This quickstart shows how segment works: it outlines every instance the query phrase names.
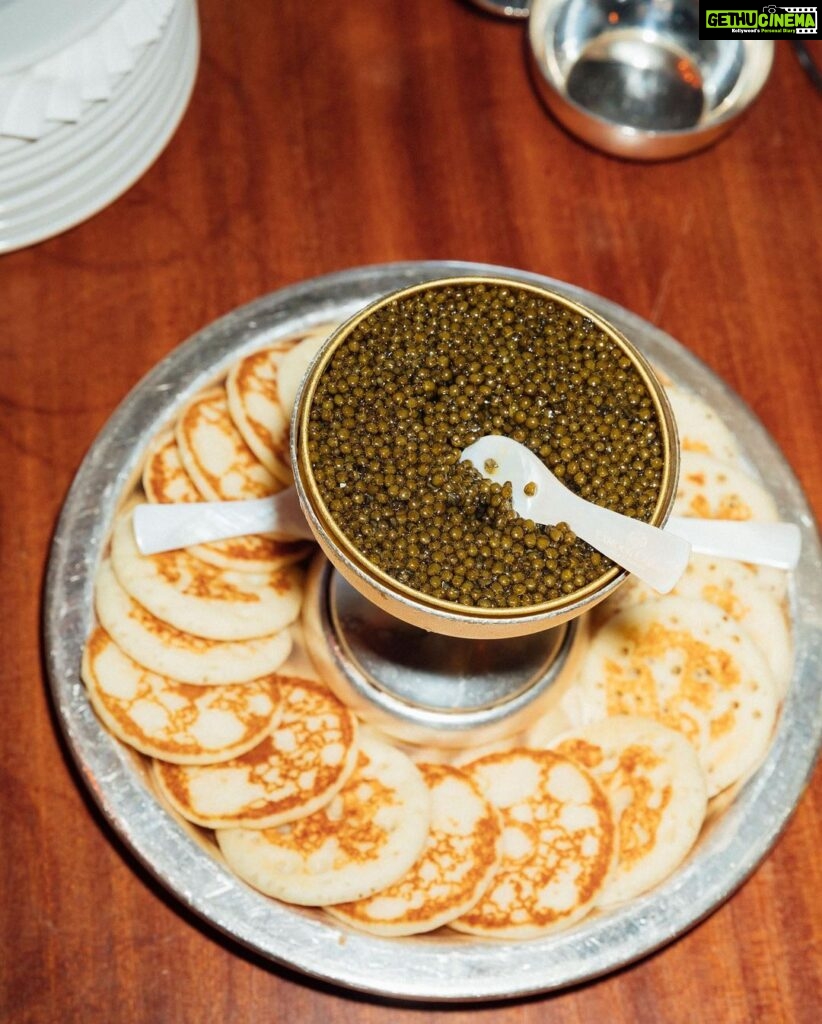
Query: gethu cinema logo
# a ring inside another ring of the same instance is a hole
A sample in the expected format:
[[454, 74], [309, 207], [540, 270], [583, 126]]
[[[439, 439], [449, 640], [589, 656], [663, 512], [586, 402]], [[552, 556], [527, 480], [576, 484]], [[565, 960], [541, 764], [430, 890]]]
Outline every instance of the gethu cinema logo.
[[714, 28], [757, 29], [767, 31], [795, 31], [801, 29], [814, 30], [816, 26], [816, 8], [804, 8], [800, 10], [790, 10], [769, 5], [760, 11], [755, 10], [731, 11], [706, 11], [706, 27]]

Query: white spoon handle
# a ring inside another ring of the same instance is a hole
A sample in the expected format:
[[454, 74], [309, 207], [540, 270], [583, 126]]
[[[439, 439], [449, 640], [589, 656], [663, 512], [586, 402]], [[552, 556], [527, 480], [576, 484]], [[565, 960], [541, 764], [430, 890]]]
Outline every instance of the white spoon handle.
[[[689, 541], [675, 534], [570, 495], [571, 499], [561, 510], [561, 515], [576, 535], [615, 562], [661, 593], [668, 593], [680, 579], [688, 564], [691, 548]], [[528, 514], [536, 520], [548, 521], [552, 513], [547, 509], [538, 510], [533, 504]], [[554, 515], [558, 511], [554, 505]]]
[[801, 547], [801, 531], [796, 524], [784, 522], [742, 522], [726, 520], [713, 520], [679, 517], [670, 517], [664, 529], [686, 539], [691, 543], [694, 553], [732, 559], [792, 571], [798, 563]]
[[273, 496], [253, 500], [165, 504], [142, 504], [135, 507], [133, 519], [135, 537], [139, 550], [146, 555], [249, 534], [270, 533], [283, 540], [309, 539], [313, 536], [298, 503], [295, 489], [291, 487]]

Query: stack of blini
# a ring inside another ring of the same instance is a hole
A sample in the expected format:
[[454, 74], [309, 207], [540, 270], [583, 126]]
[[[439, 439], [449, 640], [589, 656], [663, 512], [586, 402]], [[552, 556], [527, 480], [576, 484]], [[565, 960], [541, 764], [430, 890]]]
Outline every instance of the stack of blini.
[[[289, 483], [288, 434], [291, 407], [305, 367], [332, 327], [323, 325], [307, 335], [277, 342], [238, 360], [224, 381], [195, 396], [146, 452], [141, 492], [125, 501], [96, 581], [97, 622], [86, 646], [83, 675], [94, 709], [115, 736], [152, 760], [151, 778], [162, 801], [189, 823], [212, 831], [228, 867], [252, 886], [287, 903], [323, 907], [338, 921], [380, 935], [411, 935], [447, 925], [459, 931], [499, 938], [531, 938], [580, 920], [592, 910], [626, 902], [662, 881], [689, 855], [711, 808], [727, 801], [764, 756], [792, 666], [784, 574], [715, 559], [695, 558], [673, 595], [660, 598], [631, 580], [593, 613], [590, 645], [578, 673], [531, 729], [487, 750], [454, 753], [405, 747], [360, 723], [318, 678], [299, 643], [302, 567], [313, 545], [269, 536], [248, 537], [147, 557], [137, 551], [129, 518], [134, 501], [227, 500], [271, 495]], [[677, 513], [707, 517], [776, 519], [777, 509], [762, 485], [747, 472], [733, 436], [699, 398], [668, 383], [684, 449]]]

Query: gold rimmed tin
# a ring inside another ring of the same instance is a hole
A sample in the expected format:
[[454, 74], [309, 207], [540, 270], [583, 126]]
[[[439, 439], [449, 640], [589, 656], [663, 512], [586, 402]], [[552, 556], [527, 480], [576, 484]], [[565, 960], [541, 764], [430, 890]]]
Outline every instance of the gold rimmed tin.
[[303, 509], [323, 552], [348, 582], [384, 611], [414, 625], [448, 635], [488, 639], [528, 635], [560, 624], [595, 606], [626, 578], [626, 572], [614, 566], [592, 583], [568, 595], [541, 604], [517, 608], [479, 608], [438, 599], [410, 588], [393, 578], [359, 551], [337, 524], [321, 496], [312, 469], [309, 447], [309, 417], [318, 382], [339, 348], [359, 326], [381, 308], [424, 291], [460, 286], [502, 287], [550, 301], [573, 314], [587, 318], [626, 354], [651, 396], [661, 431], [664, 455], [662, 480], [651, 522], [660, 527], [667, 521], [675, 497], [679, 466], [679, 448], [673, 414], [665, 392], [649, 364], [625, 336], [595, 312], [570, 299], [545, 288], [494, 277], [470, 276], [437, 279], [390, 292], [352, 316], [333, 333], [314, 361], [298, 394], [292, 425], [292, 459], [296, 487]]

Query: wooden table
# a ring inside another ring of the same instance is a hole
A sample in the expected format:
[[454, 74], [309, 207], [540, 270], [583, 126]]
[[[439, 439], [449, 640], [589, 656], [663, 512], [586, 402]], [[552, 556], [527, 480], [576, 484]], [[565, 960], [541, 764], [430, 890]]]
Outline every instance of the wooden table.
[[0, 258], [3, 585], [0, 594], [4, 665], [0, 722], [2, 761], [0, 1019], [12, 1022], [334, 1022], [382, 1024], [414, 1020], [524, 1022], [817, 1022], [822, 1012], [822, 858], [822, 776], [818, 775], [774, 851], [728, 904], [664, 951], [605, 979], [559, 994], [506, 1004], [444, 1008], [405, 1006], [327, 988], [258, 961], [193, 918], [153, 883], [99, 817], [75, 773], [55, 727], [40, 652], [40, 592], [51, 532], [65, 492], [87, 448], [125, 393], [178, 343], [231, 308], [289, 283], [356, 265], [415, 259], [464, 259], [528, 269], [588, 288], [654, 322], [699, 355], [750, 404], [779, 444], [817, 511], [822, 507], [819, 431], [819, 309], [822, 221], [820, 102], [786, 44], [778, 44], [774, 72], [761, 99], [734, 133], [711, 150], [678, 162], [640, 166], [603, 156], [570, 139], [543, 110], [528, 81], [521, 24], [496, 20], [457, 0], [201, 2], [203, 58], [191, 106], [166, 152], [127, 194], [86, 223], [52, 240]]

